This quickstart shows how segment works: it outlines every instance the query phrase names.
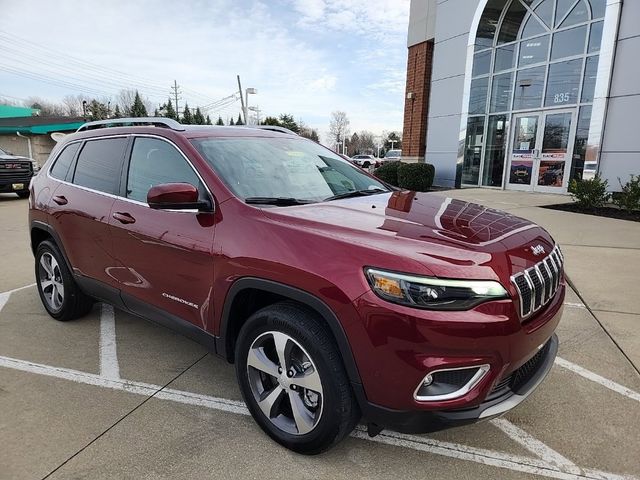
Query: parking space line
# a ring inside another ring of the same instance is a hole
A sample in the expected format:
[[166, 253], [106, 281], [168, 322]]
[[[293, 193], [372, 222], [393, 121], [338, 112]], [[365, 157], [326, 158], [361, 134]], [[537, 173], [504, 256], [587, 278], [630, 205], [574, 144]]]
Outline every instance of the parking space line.
[[4, 292], [0, 293], [0, 311], [3, 311], [2, 310], [8, 301], [12, 293], [29, 288], [30, 288], [36, 285], [36, 283], [35, 283], [20, 287]]
[[624, 386], [597, 374], [578, 365], [556, 356], [555, 362], [556, 364], [577, 374], [589, 380], [599, 384], [626, 397], [640, 402], [640, 393], [634, 391]]
[[100, 341], [99, 345], [100, 361], [100, 368], [101, 376], [115, 380], [120, 379], [120, 374], [117, 353], [115, 318], [114, 309], [112, 305], [102, 303], [100, 311]]
[[517, 443], [521, 445], [532, 453], [546, 462], [556, 465], [562, 471], [576, 474], [580, 474], [581, 470], [577, 465], [525, 431], [504, 418], [498, 418], [490, 422]]
[[582, 303], [568, 302], [564, 302], [564, 306], [574, 308], [587, 309], [586, 305]]
[[[369, 438], [363, 427], [358, 427], [351, 435], [356, 438], [392, 446], [408, 448], [419, 451], [482, 464], [514, 471], [534, 474], [551, 478], [574, 480], [578, 479], [603, 480], [637, 480], [636, 477], [619, 475], [592, 469], [582, 469], [580, 474], [563, 471], [558, 466], [543, 459], [524, 457], [496, 451], [436, 440], [426, 437], [389, 432], [384, 432], [373, 438]], [[0, 356], [0, 366], [16, 370], [117, 390], [175, 402], [185, 404], [204, 407], [236, 414], [250, 415], [243, 402], [173, 389], [164, 389], [160, 386], [141, 382], [106, 378], [99, 375], [58, 367], [51, 366], [8, 357]]]

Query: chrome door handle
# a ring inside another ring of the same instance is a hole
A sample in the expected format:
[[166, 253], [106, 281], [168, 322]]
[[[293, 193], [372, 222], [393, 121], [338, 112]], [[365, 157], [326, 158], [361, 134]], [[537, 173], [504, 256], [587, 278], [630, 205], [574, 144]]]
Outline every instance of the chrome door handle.
[[52, 198], [55, 203], [59, 205], [65, 205], [69, 202], [68, 201], [65, 196], [55, 196]]
[[134, 217], [133, 217], [129, 214], [125, 212], [116, 212], [112, 214], [113, 218], [124, 224], [132, 224], [136, 221]]

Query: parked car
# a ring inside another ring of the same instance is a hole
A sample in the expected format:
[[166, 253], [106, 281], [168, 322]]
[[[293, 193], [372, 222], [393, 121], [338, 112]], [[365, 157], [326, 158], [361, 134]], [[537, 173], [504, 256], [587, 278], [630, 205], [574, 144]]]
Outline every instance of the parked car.
[[405, 432], [428, 432], [500, 416], [525, 400], [548, 374], [557, 352], [556, 328], [562, 312], [565, 289], [562, 253], [547, 231], [514, 215], [433, 194], [389, 190], [384, 184], [319, 144], [294, 135], [248, 128], [192, 126], [161, 118], [92, 121], [59, 143], [30, 187], [29, 222], [38, 293], [48, 314], [61, 322], [82, 317], [97, 300], [176, 329], [234, 364], [240, 389], [253, 418], [272, 439], [297, 452], [315, 455], [342, 440], [362, 418], [372, 436], [385, 427]]
[[27, 157], [17, 156], [0, 149], [0, 193], [15, 193], [21, 198], [27, 198], [29, 195], [29, 184], [33, 175], [38, 172], [39, 168], [36, 161]]
[[363, 154], [359, 155], [354, 155], [351, 159], [355, 164], [365, 169], [372, 167], [372, 166], [376, 168], [379, 166], [379, 161], [372, 155], [368, 155]]
[[398, 149], [391, 149], [393, 150], [388, 150], [385, 154], [384, 158], [382, 160], [383, 162], [396, 161], [401, 161], [402, 151]]

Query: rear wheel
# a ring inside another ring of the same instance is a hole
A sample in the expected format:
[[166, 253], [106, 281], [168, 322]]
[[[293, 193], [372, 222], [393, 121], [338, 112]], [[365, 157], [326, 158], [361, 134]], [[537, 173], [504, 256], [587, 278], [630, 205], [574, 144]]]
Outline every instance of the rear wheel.
[[318, 454], [336, 444], [352, 431], [360, 416], [357, 404], [354, 398], [339, 354], [332, 338], [318, 317], [312, 312], [297, 304], [284, 302], [267, 307], [253, 314], [242, 327], [236, 346], [236, 372], [243, 396], [255, 420], [266, 433], [277, 442], [294, 451], [306, 454]]
[[57, 320], [64, 321], [71, 320], [85, 315], [91, 310], [93, 301], [80, 290], [67, 267], [63, 257], [58, 248], [53, 242], [46, 240], [39, 244], [36, 251], [35, 271], [38, 291], [42, 302], [49, 315]]

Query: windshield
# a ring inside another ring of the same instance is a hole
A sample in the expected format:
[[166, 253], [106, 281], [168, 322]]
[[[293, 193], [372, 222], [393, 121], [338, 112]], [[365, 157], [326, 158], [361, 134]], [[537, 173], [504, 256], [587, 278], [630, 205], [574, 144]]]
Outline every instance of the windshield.
[[390, 157], [396, 158], [401, 156], [401, 151], [399, 150], [389, 150], [385, 155], [386, 158], [392, 158]]
[[312, 202], [325, 200], [335, 196], [363, 190], [376, 192], [389, 190], [382, 183], [364, 174], [358, 169], [329, 150], [311, 141], [299, 138], [283, 137], [279, 138], [251, 137], [212, 137], [201, 139], [193, 139], [192, 143], [231, 190], [241, 198], [293, 198]]

